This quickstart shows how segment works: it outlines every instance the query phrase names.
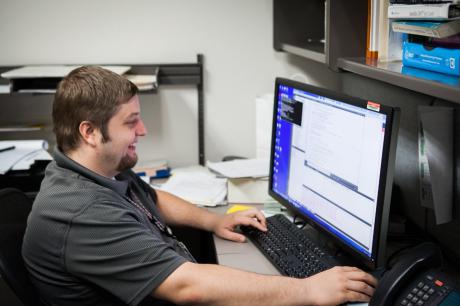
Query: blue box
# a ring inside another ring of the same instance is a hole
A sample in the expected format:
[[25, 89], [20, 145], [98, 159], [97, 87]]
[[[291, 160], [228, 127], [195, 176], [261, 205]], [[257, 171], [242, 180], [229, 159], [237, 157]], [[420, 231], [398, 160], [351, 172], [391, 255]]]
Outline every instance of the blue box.
[[459, 62], [460, 58], [460, 49], [450, 49], [439, 47], [426, 47], [421, 44], [404, 41], [403, 44], [403, 52], [402, 61], [404, 66], [409, 66], [429, 70], [453, 75], [460, 76]]
[[403, 74], [416, 77], [419, 78], [437, 82], [453, 86], [460, 86], [460, 78], [455, 76], [437, 72], [431, 71], [424, 69], [420, 69], [412, 67], [407, 66], [403, 66], [401, 72]]

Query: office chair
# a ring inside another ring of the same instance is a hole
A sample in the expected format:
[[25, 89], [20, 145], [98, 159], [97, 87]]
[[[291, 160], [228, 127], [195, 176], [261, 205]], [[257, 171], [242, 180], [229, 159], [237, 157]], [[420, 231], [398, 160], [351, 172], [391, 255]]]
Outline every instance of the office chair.
[[13, 188], [5, 188], [0, 190], [0, 224], [26, 224], [27, 218], [30, 212], [32, 205], [31, 199], [27, 197], [25, 193], [17, 189]]
[[16, 189], [10, 188], [0, 190], [0, 274], [5, 282], [20, 301], [26, 306], [43, 306], [35, 290], [30, 281], [27, 270], [25, 268], [21, 252], [23, 237], [25, 231], [27, 218], [30, 212], [32, 204], [31, 200], [22, 192]]

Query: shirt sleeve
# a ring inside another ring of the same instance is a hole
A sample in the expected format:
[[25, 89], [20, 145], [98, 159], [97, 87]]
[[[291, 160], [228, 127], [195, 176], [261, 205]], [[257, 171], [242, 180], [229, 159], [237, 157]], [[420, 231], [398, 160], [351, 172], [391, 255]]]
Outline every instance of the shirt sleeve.
[[64, 251], [65, 265], [68, 271], [104, 289], [129, 305], [136, 305], [157, 287], [176, 269], [187, 260], [178, 254], [171, 245], [164, 241], [157, 229], [139, 220], [140, 216], [135, 212], [124, 207], [119, 203], [105, 201], [92, 204], [78, 216], [72, 220], [72, 226], [68, 233]]

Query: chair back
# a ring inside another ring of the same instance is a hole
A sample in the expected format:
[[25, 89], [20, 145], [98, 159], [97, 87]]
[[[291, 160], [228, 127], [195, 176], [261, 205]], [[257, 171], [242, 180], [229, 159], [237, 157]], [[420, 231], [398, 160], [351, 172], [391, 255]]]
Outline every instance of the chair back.
[[32, 201], [23, 193], [16, 189], [8, 188], [8, 190], [0, 190], [0, 209], [1, 213], [0, 224], [0, 273], [5, 282], [20, 301], [26, 306], [36, 306], [45, 305], [40, 301], [39, 297], [30, 281], [21, 253], [23, 237], [25, 231], [27, 218], [32, 206]]
[[28, 216], [31, 210], [32, 206], [32, 201], [25, 193], [18, 189], [12, 188], [5, 188], [0, 190], [0, 224], [26, 224]]

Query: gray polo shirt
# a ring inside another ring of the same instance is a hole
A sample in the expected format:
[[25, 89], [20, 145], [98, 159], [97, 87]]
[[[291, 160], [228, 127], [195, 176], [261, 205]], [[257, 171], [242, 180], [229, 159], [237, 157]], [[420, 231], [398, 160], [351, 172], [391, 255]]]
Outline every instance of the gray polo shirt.
[[129, 185], [147, 209], [163, 222], [156, 208], [156, 192], [129, 170], [117, 176], [117, 180], [108, 179], [93, 172], [72, 160], [56, 149], [55, 160], [48, 165], [45, 176], [29, 217], [22, 250], [23, 256], [32, 281], [45, 301], [52, 305], [137, 305], [168, 277], [177, 268], [185, 262], [193, 260], [179, 248], [176, 241], [162, 232], [148, 218], [146, 213], [135, 207], [127, 198], [127, 190]]

